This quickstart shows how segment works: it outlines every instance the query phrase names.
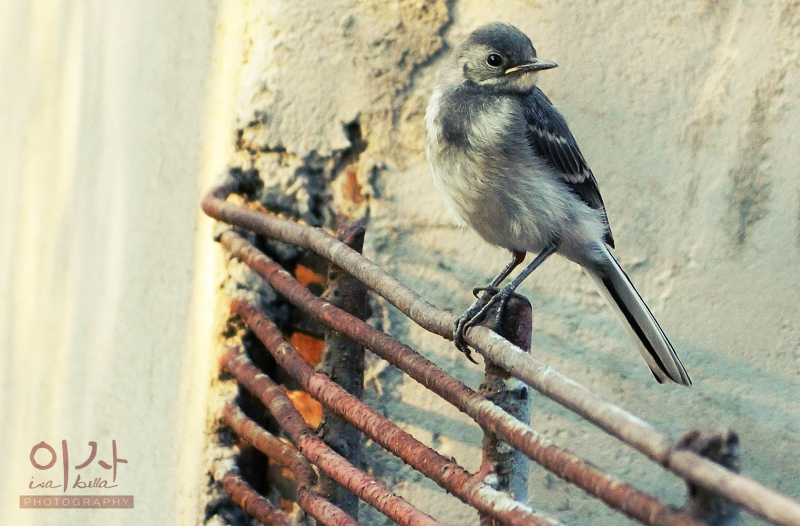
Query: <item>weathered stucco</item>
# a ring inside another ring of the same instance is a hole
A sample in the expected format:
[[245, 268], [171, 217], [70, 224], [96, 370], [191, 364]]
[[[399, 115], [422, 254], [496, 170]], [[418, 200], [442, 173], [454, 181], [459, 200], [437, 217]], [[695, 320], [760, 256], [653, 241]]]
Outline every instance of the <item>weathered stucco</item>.
[[[199, 198], [211, 180], [231, 166], [257, 169], [266, 183], [264, 202], [310, 223], [332, 225], [336, 214], [349, 218], [371, 209], [365, 253], [436, 305], [458, 311], [469, 305], [472, 287], [486, 283], [508, 256], [453, 224], [432, 184], [424, 155], [423, 112], [444, 55], [478, 25], [494, 20], [511, 21], [531, 37], [540, 56], [557, 62], [560, 68], [540, 74], [540, 85], [565, 116], [599, 182], [618, 247], [615, 252], [675, 345], [695, 384], [691, 389], [657, 385], [613, 315], [575, 264], [556, 258], [534, 273], [522, 290], [534, 305], [533, 353], [583, 384], [677, 437], [692, 428], [732, 427], [741, 436], [743, 473], [800, 499], [800, 132], [800, 3], [788, 1], [749, 3], [734, 0], [529, 2], [487, 1], [322, 2], [318, 0], [101, 4], [8, 1], [0, 5], [0, 251], [0, 446], [4, 454], [0, 491], [0, 524], [194, 524], [203, 522], [208, 407], [214, 408], [215, 339], [225, 302], [215, 295], [224, 261], [211, 240], [211, 225], [198, 212]], [[135, 510], [19, 510], [18, 499], [31, 479], [30, 448], [43, 439], [55, 445], [65, 438], [77, 445], [116, 439], [130, 460], [120, 490], [137, 498]], [[477, 466], [481, 432], [470, 420], [395, 371], [373, 360], [366, 398], [422, 440], [474, 470]], [[571, 414], [534, 394], [532, 427], [613, 473], [678, 505], [683, 504], [683, 484]], [[447, 524], [476, 524], [475, 513], [370, 444], [366, 455], [376, 473], [406, 497]], [[625, 520], [534, 465], [530, 481], [531, 504], [570, 524], [624, 525]], [[378, 300], [374, 321], [475, 388], [483, 370], [467, 362], [451, 344], [416, 327]], [[383, 524], [381, 516], [362, 506], [364, 524]]]

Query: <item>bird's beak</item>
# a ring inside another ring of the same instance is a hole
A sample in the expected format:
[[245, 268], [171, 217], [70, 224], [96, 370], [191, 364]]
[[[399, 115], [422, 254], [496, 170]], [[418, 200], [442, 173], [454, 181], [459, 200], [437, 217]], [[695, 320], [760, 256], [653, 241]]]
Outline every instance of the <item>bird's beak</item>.
[[504, 73], [506, 75], [517, 72], [532, 72], [549, 69], [557, 67], [557, 64], [553, 62], [537, 58], [535, 58], [532, 62], [507, 69]]

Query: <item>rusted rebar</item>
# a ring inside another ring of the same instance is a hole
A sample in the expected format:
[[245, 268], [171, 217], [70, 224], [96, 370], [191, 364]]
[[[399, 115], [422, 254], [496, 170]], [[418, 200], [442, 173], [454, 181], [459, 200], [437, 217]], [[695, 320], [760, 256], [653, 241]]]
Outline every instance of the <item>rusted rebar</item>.
[[[656, 498], [643, 492], [604, 473], [589, 463], [560, 448], [525, 424], [513, 418], [496, 405], [469, 388], [405, 345], [316, 297], [279, 266], [236, 233], [229, 230], [221, 236], [221, 243], [271, 284], [276, 290], [304, 312], [365, 346], [476, 420], [484, 429], [496, 434], [523, 453], [557, 475], [587, 491], [608, 505], [645, 524], [658, 525], [700, 525], [686, 514], [677, 512]], [[255, 305], [234, 301], [237, 311], [244, 311], [256, 321], [263, 319], [265, 324], [271, 324]]]
[[[446, 458], [420, 442], [411, 435], [373, 409], [348, 393], [324, 375], [317, 373], [293, 347], [285, 340], [277, 327], [255, 304], [235, 299], [231, 305], [271, 353], [279, 365], [302, 386], [304, 390], [351, 423], [372, 440], [404, 461], [464, 502], [511, 525], [554, 526], [559, 522], [535, 513], [528, 507], [516, 501], [484, 484], [480, 477], [475, 477], [451, 459]], [[229, 350], [225, 356], [225, 365], [247, 389], [260, 397], [260, 391], [268, 384], [261, 378], [255, 378], [257, 370], [243, 354], [233, 357], [234, 350]]]
[[406, 526], [442, 526], [439, 522], [414, 507], [402, 498], [395, 495], [380, 482], [353, 466], [319, 439], [303, 420], [286, 395], [285, 391], [253, 365], [240, 348], [230, 347], [223, 355], [221, 361], [222, 366], [233, 374], [240, 383], [260, 399], [295, 445], [300, 453], [324, 472], [367, 503], [397, 523]]
[[228, 403], [223, 410], [223, 418], [226, 424], [241, 438], [245, 440], [276, 462], [291, 470], [296, 482], [297, 504], [321, 524], [328, 526], [359, 526], [358, 521], [311, 489], [317, 483], [317, 475], [306, 459], [298, 452], [287, 444], [278, 439], [262, 428], [254, 421], [247, 417], [241, 409], [233, 403]]
[[[691, 450], [723, 466], [736, 472], [740, 470], [739, 439], [737, 434], [729, 429], [702, 432], [695, 430], [684, 435], [679, 442], [679, 447]], [[687, 482], [688, 498], [685, 508], [688, 513], [702, 521], [709, 526], [735, 526], [739, 524], [739, 509], [731, 505], [726, 499]]]
[[[316, 368], [339, 385], [346, 391], [357, 398], [362, 398], [365, 366], [365, 354], [363, 346], [327, 328], [325, 332], [325, 345], [322, 360]], [[353, 315], [363, 321], [368, 317], [368, 289], [364, 284], [335, 265], [329, 264], [326, 287], [321, 297], [335, 306]], [[354, 465], [359, 466], [361, 462], [361, 435], [350, 423], [339, 417], [328, 407], [324, 407], [322, 423], [317, 432], [324, 442]], [[358, 500], [339, 484], [323, 476], [319, 483], [319, 492], [354, 518], [358, 518]], [[342, 225], [337, 232], [337, 238], [358, 252], [362, 251], [366, 227], [366, 217], [359, 221]]]
[[[676, 449], [674, 441], [634, 415], [604, 400], [556, 370], [531, 356], [522, 354], [517, 347], [482, 327], [476, 326], [466, 332], [467, 342], [487, 358], [550, 398], [585, 418], [605, 431], [623, 441], [682, 478], [721, 495], [749, 512], [775, 523], [787, 526], [800, 526], [800, 503], [793, 500], [744, 476], [733, 473], [690, 451]], [[451, 337], [456, 318], [453, 314], [437, 309], [410, 289], [387, 274], [373, 263], [334, 239], [322, 230], [296, 224], [225, 202], [228, 195], [239, 190], [239, 182], [230, 179], [209, 190], [202, 203], [203, 209], [212, 218], [312, 250], [350, 272], [425, 329], [445, 337]]]
[[266, 525], [275, 526], [293, 526], [293, 522], [289, 518], [284, 512], [274, 507], [269, 501], [259, 494], [245, 481], [237, 474], [230, 472], [223, 475], [218, 481], [221, 487], [236, 504], [253, 517]]
[[[485, 473], [492, 481], [492, 486], [496, 489], [507, 493], [516, 500], [526, 501], [528, 497], [528, 480], [530, 464], [527, 458], [518, 450], [503, 442], [497, 434], [485, 430], [482, 442], [482, 461], [480, 472]], [[526, 423], [530, 421], [530, 398], [528, 394], [529, 388], [518, 380], [510, 376], [505, 370], [486, 360], [484, 377], [478, 392], [520, 422]], [[505, 304], [496, 303], [479, 322], [504, 337], [525, 351], [529, 353], [532, 333], [532, 311], [530, 302], [522, 296], [514, 293]], [[491, 517], [482, 513], [480, 517], [480, 526], [501, 526]]]

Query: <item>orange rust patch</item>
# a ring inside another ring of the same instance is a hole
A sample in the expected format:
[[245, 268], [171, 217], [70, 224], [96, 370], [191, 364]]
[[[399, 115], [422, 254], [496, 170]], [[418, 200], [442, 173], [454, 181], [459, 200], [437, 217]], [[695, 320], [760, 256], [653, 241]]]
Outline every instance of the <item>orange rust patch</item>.
[[324, 285], [325, 281], [325, 277], [302, 265], [298, 264], [295, 269], [295, 278], [304, 286], [314, 283]]
[[355, 167], [351, 165], [346, 168], [345, 175], [342, 185], [342, 194], [345, 199], [351, 201], [352, 203], [359, 204], [364, 201], [364, 197], [362, 194], [362, 187], [358, 181]]
[[313, 429], [318, 428], [321, 422], [322, 416], [322, 405], [307, 393], [303, 391], [287, 391], [287, 395], [294, 406], [301, 415], [306, 423]]
[[301, 333], [293, 333], [288, 339], [289, 343], [312, 365], [317, 365], [321, 359], [324, 347], [324, 341], [312, 337]]

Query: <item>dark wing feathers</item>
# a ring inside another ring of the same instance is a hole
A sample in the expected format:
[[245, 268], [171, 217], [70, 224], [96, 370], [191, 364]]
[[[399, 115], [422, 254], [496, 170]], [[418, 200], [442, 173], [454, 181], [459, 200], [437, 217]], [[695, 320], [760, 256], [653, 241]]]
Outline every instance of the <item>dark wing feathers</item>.
[[[562, 115], [558, 112], [542, 91], [537, 88], [523, 101], [524, 115], [527, 122], [530, 145], [555, 168], [567, 186], [591, 208], [602, 211], [604, 219], [608, 225], [603, 202], [594, 176], [584, 158]], [[604, 241], [610, 246], [614, 248], [614, 241], [609, 227]]]

